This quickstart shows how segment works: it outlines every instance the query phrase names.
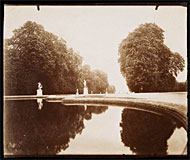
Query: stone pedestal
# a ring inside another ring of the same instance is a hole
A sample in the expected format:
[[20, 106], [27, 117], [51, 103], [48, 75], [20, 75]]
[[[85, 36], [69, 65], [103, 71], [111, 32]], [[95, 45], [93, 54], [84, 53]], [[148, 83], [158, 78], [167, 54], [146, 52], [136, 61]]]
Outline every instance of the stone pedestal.
[[106, 93], [104, 94], [108, 94], [107, 87], [106, 89]]
[[87, 95], [88, 93], [88, 88], [85, 87], [83, 90], [83, 94]]
[[42, 90], [43, 89], [37, 89], [37, 96], [42, 96], [43, 95]]
[[84, 82], [83, 94], [86, 95], [88, 94], [88, 90], [85, 79]]
[[77, 88], [76, 93], [76, 95], [79, 95], [79, 92]]

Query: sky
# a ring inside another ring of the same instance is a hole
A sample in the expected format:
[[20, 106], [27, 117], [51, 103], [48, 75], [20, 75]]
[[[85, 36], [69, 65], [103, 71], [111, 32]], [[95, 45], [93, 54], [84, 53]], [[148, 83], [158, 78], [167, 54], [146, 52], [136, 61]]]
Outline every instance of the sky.
[[117, 92], [126, 92], [127, 88], [125, 79], [122, 76], [120, 72], [120, 66], [118, 62], [118, 47], [122, 40], [131, 32], [141, 24], [152, 22], [155, 23], [165, 31], [164, 34], [165, 39], [164, 43], [169, 47], [172, 52], [178, 52], [185, 60], [186, 66], [183, 72], [178, 75], [177, 80], [181, 82], [187, 80], [187, 8], [179, 6], [159, 6], [158, 10], [155, 10], [155, 6], [40, 6], [40, 11], [38, 11], [36, 6], [15, 6], [5, 5], [4, 22], [4, 38], [11, 38], [13, 34], [13, 30], [18, 28], [28, 21], [34, 21], [39, 24], [43, 25], [45, 30], [54, 34], [62, 38], [67, 42], [67, 46], [73, 48], [75, 52], [78, 52], [83, 58], [83, 64], [87, 64], [91, 66], [91, 69], [99, 69], [107, 73], [109, 84], [115, 85]]

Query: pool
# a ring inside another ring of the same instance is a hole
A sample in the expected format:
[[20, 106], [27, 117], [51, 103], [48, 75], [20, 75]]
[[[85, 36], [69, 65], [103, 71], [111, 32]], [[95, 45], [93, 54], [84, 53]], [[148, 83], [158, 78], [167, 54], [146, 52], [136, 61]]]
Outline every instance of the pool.
[[134, 155], [151, 156], [187, 155], [187, 120], [186, 111], [187, 107], [182, 104], [168, 102], [156, 100], [155, 97], [147, 99], [146, 95], [138, 97], [137, 95], [127, 97], [112, 95], [81, 95], [77, 96], [75, 95], [61, 96], [63, 95], [41, 97], [43, 100], [43, 107], [39, 110], [36, 97], [30, 98], [6, 100], [4, 103], [4, 154], [9, 157], [20, 156], [28, 157], [33, 156], [86, 155], [109, 155], [136, 156]]

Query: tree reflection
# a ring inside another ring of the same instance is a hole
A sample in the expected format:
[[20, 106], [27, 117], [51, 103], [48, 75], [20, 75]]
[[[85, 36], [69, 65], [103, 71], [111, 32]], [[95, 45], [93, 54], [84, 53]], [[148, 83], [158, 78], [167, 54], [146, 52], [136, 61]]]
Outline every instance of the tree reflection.
[[168, 118], [167, 117], [154, 114], [146, 112], [127, 109], [124, 109], [122, 113], [122, 121], [120, 124], [121, 128], [122, 126], [121, 135], [121, 139], [125, 146], [130, 147], [130, 150], [139, 155], [166, 155], [167, 153], [167, 147], [168, 149], [167, 140], [169, 139], [173, 132], [176, 127], [176, 124]]
[[85, 111], [83, 106], [74, 106], [66, 107], [59, 103], [44, 103], [43, 109], [39, 111], [36, 102], [16, 101], [18, 102], [6, 102], [5, 123], [5, 149], [9, 152], [13, 153], [15, 155], [49, 155], [58, 153], [62, 149], [68, 148], [70, 139], [74, 139], [76, 135], [81, 133], [84, 128], [83, 120], [84, 120]]
[[88, 120], [92, 119], [92, 114], [100, 114], [106, 111], [108, 108], [107, 106], [87, 106], [85, 117], [86, 120]]
[[108, 107], [104, 107], [88, 106], [86, 110], [84, 106], [65, 106], [60, 103], [50, 103], [44, 102], [43, 110], [38, 110], [38, 104], [34, 101], [5, 101], [5, 132], [4, 136], [5, 140], [5, 150], [8, 154], [19, 155], [54, 155], [58, 153], [62, 150], [66, 150], [69, 146], [70, 139], [74, 139], [76, 135], [81, 133], [84, 128], [84, 119], [90, 120], [93, 113], [98, 114], [102, 113], [109, 108]]

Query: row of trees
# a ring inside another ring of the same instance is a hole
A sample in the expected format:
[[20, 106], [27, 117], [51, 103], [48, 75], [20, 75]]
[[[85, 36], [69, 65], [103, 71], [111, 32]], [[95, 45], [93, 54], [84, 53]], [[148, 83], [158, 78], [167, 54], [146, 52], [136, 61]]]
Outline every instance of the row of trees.
[[102, 72], [104, 71], [98, 70], [91, 70], [90, 66], [88, 65], [84, 65], [82, 68], [82, 72], [87, 83], [88, 91], [90, 93], [98, 94], [99, 93], [105, 93], [107, 89], [108, 94], [109, 93], [114, 93], [115, 91], [115, 87], [113, 85], [109, 85], [106, 73]]
[[[105, 93], [107, 88], [108, 92], [113, 93], [115, 92], [115, 86], [109, 86], [106, 73], [99, 70], [91, 70], [89, 65], [82, 66], [82, 58], [79, 54], [74, 52], [72, 48], [67, 48], [66, 41], [49, 32], [45, 31], [43, 27], [37, 23], [28, 21], [22, 27], [14, 30], [14, 34], [12, 38], [5, 40], [4, 50], [5, 78], [5, 92], [7, 95], [14, 94], [33, 94], [36, 90], [36, 85], [39, 81], [44, 85], [44, 94], [63, 94], [76, 93], [77, 88], [81, 94], [82, 92], [84, 78], [87, 82], [87, 84], [90, 93]], [[183, 71], [185, 63], [184, 60], [179, 53], [175, 52], [173, 53], [164, 43], [164, 39], [163, 30], [155, 24], [149, 23], [141, 25], [131, 33], [121, 43], [119, 47], [119, 60], [121, 72], [125, 79], [130, 91], [135, 92], [150, 92], [173, 91], [186, 91], [183, 89], [187, 88], [186, 83], [180, 83], [175, 80], [180, 71]]]
[[[44, 30], [44, 27], [34, 22], [28, 21], [23, 26], [18, 29], [14, 30], [14, 34], [12, 38], [5, 40], [4, 51], [4, 61], [5, 95], [32, 94], [36, 93], [37, 83], [41, 82], [43, 86], [43, 90], [44, 94], [75, 94], [77, 88], [82, 94], [84, 78], [87, 82], [87, 86], [89, 87], [89, 91], [93, 91], [93, 93], [105, 93], [106, 89], [109, 85], [106, 73], [98, 70], [92, 71], [91, 70], [88, 76], [85, 71], [85, 66], [82, 66], [82, 57], [78, 54], [74, 52], [72, 48], [68, 48], [65, 40], [61, 39], [55, 35]], [[39, 155], [56, 154], [62, 149], [64, 150], [68, 148], [70, 139], [74, 139], [76, 135], [81, 133], [84, 128], [84, 119], [89, 120], [92, 118], [92, 114], [99, 114], [106, 111], [108, 107], [103, 107], [87, 106], [87, 109], [83, 106], [77, 106], [67, 107], [60, 103], [56, 103], [52, 104], [48, 103], [44, 103], [43, 109], [39, 111], [35, 101], [23, 101], [13, 102], [5, 101], [5, 116], [5, 151], [17, 155]]]
[[34, 22], [28, 21], [21, 28], [13, 30], [14, 34], [13, 37], [5, 40], [4, 50], [5, 78], [5, 95], [24, 94], [32, 94], [36, 92], [37, 84], [40, 81], [43, 85], [44, 94], [72, 94], [76, 93], [77, 88], [82, 94], [83, 82], [85, 78], [87, 81], [87, 85], [93, 93], [105, 93], [105, 91], [109, 86], [106, 73], [98, 70], [93, 71], [88, 74], [88, 70], [86, 66], [82, 66], [82, 58], [79, 54], [74, 52], [72, 48], [67, 48], [66, 42], [64, 39], [60, 38], [55, 35], [44, 30], [43, 26], [40, 25]]
[[122, 74], [125, 79], [130, 91], [135, 92], [156, 92], [171, 91], [175, 91], [177, 81], [176, 80], [178, 73], [183, 71], [185, 64], [185, 62], [183, 58], [180, 54], [176, 52], [172, 52], [164, 43], [164, 37], [163, 30], [155, 24], [151, 23], [142, 24], [132, 32], [128, 34], [127, 38], [122, 41], [119, 47], [119, 56], [120, 70]]

